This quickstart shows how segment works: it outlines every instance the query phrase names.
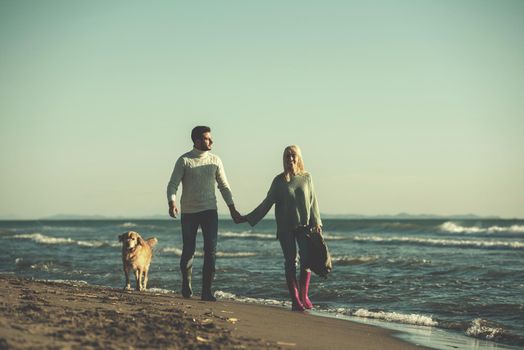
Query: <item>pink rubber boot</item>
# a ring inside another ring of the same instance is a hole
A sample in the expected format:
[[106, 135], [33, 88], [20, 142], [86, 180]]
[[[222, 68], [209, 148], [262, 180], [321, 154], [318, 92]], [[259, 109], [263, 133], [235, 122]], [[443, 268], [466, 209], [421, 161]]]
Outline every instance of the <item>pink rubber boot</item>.
[[290, 276], [286, 276], [286, 280], [292, 302], [292, 311], [304, 311], [305, 309], [300, 300], [299, 295], [297, 284], [296, 277]]
[[310, 282], [311, 272], [307, 271], [301, 271], [300, 278], [300, 299], [305, 309], [312, 309], [313, 305], [310, 300], [308, 296], [309, 284]]

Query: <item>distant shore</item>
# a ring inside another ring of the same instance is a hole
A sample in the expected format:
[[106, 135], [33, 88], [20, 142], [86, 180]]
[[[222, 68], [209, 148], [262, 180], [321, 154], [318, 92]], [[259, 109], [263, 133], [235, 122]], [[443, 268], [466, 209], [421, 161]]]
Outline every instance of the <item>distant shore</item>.
[[125, 292], [118, 289], [83, 284], [37, 281], [9, 275], [0, 275], [0, 349], [49, 349], [54, 348], [115, 349], [148, 348], [177, 349], [365, 349], [423, 349], [418, 346], [407, 343], [394, 337], [390, 331], [375, 327], [348, 321], [314, 316], [307, 313], [299, 313], [275, 307], [220, 301], [213, 303], [200, 301], [197, 297], [185, 300], [176, 294], [164, 294], [148, 292]]
[[[365, 214], [335, 214], [321, 213], [322, 219], [345, 220], [522, 220], [524, 218], [510, 217], [503, 217], [495, 215], [459, 214], [442, 215], [438, 214], [412, 214], [408, 213], [364, 215]], [[129, 216], [131, 217], [119, 216], [91, 215], [75, 214], [59, 214], [42, 217], [31, 218], [5, 215], [0, 216], [0, 221], [74, 221], [78, 220], [95, 221], [108, 221], [151, 220], [174, 220], [166, 214], [159, 215], [139, 216]], [[229, 214], [219, 213], [219, 219], [226, 220], [231, 219]], [[274, 220], [272, 213], [269, 213], [265, 220]]]

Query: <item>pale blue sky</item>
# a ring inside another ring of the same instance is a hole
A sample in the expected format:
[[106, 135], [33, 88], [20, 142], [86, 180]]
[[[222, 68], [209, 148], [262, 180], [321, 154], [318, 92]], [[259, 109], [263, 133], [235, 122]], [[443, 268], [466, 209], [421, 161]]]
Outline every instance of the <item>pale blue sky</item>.
[[[315, 181], [322, 213], [391, 214], [402, 212], [448, 215], [469, 213], [524, 218], [524, 1], [244, 1], [0, 1], [0, 217], [36, 218], [59, 213], [115, 215], [132, 217], [167, 213], [165, 189], [176, 158], [191, 148], [190, 129], [197, 124], [211, 125], [215, 151], [223, 160], [239, 212], [247, 213], [263, 199], [273, 177], [282, 170], [282, 150], [289, 144], [301, 145], [306, 165]], [[219, 211], [226, 213], [223, 201], [219, 196]]]

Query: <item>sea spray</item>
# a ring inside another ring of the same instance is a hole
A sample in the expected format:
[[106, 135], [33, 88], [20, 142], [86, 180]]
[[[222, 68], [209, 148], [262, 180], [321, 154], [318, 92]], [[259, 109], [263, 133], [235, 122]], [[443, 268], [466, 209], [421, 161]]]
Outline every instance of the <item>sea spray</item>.
[[397, 236], [390, 237], [374, 236], [355, 236], [352, 240], [360, 242], [383, 243], [399, 243], [450, 247], [459, 246], [457, 247], [473, 248], [477, 248], [524, 249], [524, 242], [520, 241], [481, 240], [472, 240], [470, 239], [466, 240], [450, 239], [428, 238], [411, 237], [409, 236], [405, 237]]

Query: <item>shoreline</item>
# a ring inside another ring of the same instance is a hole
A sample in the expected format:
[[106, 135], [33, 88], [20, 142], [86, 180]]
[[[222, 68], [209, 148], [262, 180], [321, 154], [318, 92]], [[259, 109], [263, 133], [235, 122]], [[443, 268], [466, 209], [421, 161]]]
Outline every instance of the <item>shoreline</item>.
[[276, 307], [230, 301], [204, 302], [196, 297], [185, 299], [177, 294], [166, 294], [151, 292], [124, 291], [108, 287], [60, 282], [32, 280], [14, 275], [0, 274], [0, 349], [57, 348], [81, 348], [104, 349], [135, 348], [203, 349], [345, 349], [349, 348], [368, 349], [427, 349], [397, 338], [396, 331], [346, 320], [318, 316], [307, 312], [299, 313]]

